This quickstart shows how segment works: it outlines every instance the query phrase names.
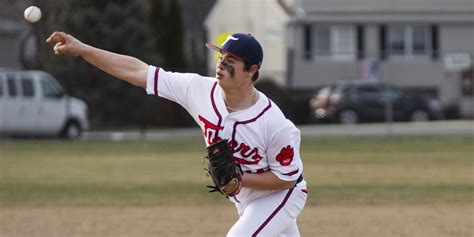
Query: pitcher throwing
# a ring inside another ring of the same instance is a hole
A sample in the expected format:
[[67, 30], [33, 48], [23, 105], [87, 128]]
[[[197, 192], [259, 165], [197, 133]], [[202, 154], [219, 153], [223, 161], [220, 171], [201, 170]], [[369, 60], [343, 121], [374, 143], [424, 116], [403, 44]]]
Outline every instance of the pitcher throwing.
[[81, 57], [90, 64], [118, 78], [145, 89], [148, 94], [165, 98], [174, 101], [186, 109], [201, 128], [207, 147], [226, 139], [234, 160], [239, 164], [242, 174], [234, 183], [231, 193], [226, 193], [227, 197], [235, 204], [240, 217], [228, 232], [226, 236], [300, 236], [296, 221], [305, 204], [307, 198], [306, 183], [302, 176], [303, 166], [300, 156], [300, 132], [291, 121], [287, 120], [277, 105], [254, 87], [254, 83], [258, 78], [263, 59], [263, 51], [261, 45], [252, 35], [241, 33], [232, 34], [221, 46], [206, 44], [208, 48], [218, 51], [221, 55], [217, 63], [215, 78], [201, 76], [196, 74], [167, 72], [162, 68], [149, 65], [135, 58], [106, 51], [88, 45], [63, 32], [54, 32], [46, 41], [55, 44], [53, 48], [55, 54], [63, 54]]

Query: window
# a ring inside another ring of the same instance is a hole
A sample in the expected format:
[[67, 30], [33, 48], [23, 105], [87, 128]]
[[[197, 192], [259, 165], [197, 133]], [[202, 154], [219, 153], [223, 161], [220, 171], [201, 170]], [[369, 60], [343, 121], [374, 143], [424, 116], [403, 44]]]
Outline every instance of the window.
[[17, 91], [15, 81], [13, 77], [9, 76], [7, 79], [7, 83], [8, 93], [10, 97], [16, 97], [17, 95]]
[[404, 94], [402, 90], [391, 85], [383, 84], [380, 89], [380, 97], [385, 99], [392, 100], [390, 101], [396, 100], [402, 98]]
[[0, 97], [3, 97], [3, 78], [0, 78]]
[[356, 89], [361, 93], [372, 93], [372, 94], [376, 93], [380, 93], [380, 88], [376, 86], [368, 85], [362, 85], [364, 86], [360, 86]]
[[402, 27], [391, 27], [389, 31], [389, 48], [391, 55], [403, 55], [405, 52], [405, 47], [406, 49], [405, 42], [405, 35], [404, 28]]
[[25, 97], [33, 97], [34, 95], [34, 91], [33, 80], [30, 78], [22, 78], [21, 82], [23, 95]]
[[355, 59], [356, 53], [356, 31], [355, 26], [345, 25], [321, 26], [316, 25], [312, 27], [312, 35], [311, 40], [312, 47], [309, 48], [314, 49], [312, 53], [312, 58], [316, 60], [320, 59], [343, 60], [351, 60]]
[[431, 48], [430, 41], [431, 43], [429, 29], [426, 27], [413, 27], [413, 33], [412, 31], [413, 37], [413, 54], [416, 55], [429, 55], [429, 49]]
[[49, 98], [58, 98], [62, 96], [62, 95], [61, 91], [56, 88], [50, 81], [46, 79], [42, 79], [41, 82], [41, 87], [43, 92], [43, 96]]
[[388, 55], [391, 56], [415, 57], [420, 56], [431, 56], [433, 47], [432, 42], [432, 30], [429, 26], [419, 25], [399, 25], [395, 26], [388, 26], [387, 45]]
[[330, 28], [317, 28], [314, 30], [315, 40], [314, 44], [315, 46], [315, 52], [316, 56], [330, 56], [331, 50], [331, 33]]

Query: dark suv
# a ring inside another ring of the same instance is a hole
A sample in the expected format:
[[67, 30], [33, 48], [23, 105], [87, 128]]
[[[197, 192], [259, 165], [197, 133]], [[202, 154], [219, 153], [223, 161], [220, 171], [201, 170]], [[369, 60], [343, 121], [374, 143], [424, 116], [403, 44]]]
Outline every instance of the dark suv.
[[386, 84], [374, 82], [358, 80], [341, 82], [321, 88], [318, 92], [310, 101], [310, 106], [313, 117], [317, 121], [323, 121], [336, 122], [346, 124], [353, 124], [361, 122], [401, 121], [426, 121], [435, 118], [433, 111], [428, 101], [420, 97], [409, 94], [394, 86]]

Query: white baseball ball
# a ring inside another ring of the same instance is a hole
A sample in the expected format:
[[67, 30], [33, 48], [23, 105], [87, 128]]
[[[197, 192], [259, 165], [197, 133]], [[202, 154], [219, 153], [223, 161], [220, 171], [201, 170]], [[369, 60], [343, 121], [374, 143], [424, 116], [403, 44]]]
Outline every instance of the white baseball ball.
[[24, 18], [28, 21], [33, 23], [38, 21], [40, 20], [42, 15], [41, 11], [38, 7], [34, 6], [29, 6], [31, 7], [26, 8], [24, 12]]

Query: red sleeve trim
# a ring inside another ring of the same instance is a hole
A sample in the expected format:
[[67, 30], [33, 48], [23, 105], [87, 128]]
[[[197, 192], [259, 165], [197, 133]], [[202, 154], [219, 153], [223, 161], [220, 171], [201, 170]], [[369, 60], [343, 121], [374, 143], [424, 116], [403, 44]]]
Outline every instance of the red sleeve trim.
[[157, 97], [158, 95], [158, 81], [159, 69], [161, 68], [157, 67], [156, 67], [155, 71], [154, 80], [154, 93]]
[[299, 169], [296, 170], [288, 173], [286, 173], [282, 175], [291, 176], [298, 173], [299, 171]]

